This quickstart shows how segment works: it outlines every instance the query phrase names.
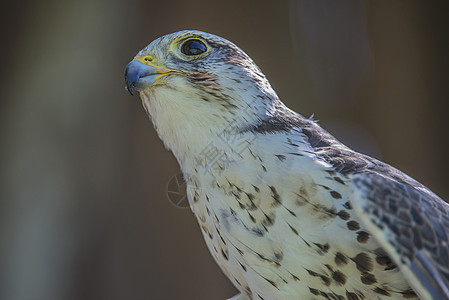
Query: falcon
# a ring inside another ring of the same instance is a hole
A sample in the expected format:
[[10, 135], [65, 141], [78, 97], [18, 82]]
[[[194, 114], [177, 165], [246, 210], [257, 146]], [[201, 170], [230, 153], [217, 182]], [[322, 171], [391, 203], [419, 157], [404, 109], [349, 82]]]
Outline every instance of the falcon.
[[449, 205], [420, 183], [387, 164], [349, 149], [318, 125], [314, 120], [305, 118], [283, 104], [260, 69], [241, 49], [226, 39], [200, 31], [186, 30], [162, 36], [140, 51], [127, 66], [125, 73], [126, 86], [130, 93], [139, 93], [144, 107], [162, 141], [178, 161], [187, 184], [187, 193], [191, 208], [197, 219], [209, 250], [217, 263], [240, 293], [235, 299], [449, 299]]

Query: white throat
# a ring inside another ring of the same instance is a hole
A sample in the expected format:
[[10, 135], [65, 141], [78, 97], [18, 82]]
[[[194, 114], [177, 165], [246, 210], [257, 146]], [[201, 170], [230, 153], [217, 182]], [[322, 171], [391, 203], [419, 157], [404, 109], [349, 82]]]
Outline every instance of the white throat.
[[258, 124], [264, 116], [268, 116], [270, 111], [274, 108], [269, 98], [259, 99], [251, 89], [238, 90], [229, 97], [237, 98], [241, 101], [234, 101], [237, 105], [231, 108], [222, 107], [216, 103], [208, 103], [201, 99], [195, 94], [164, 87], [157, 87], [140, 93], [143, 105], [152, 121], [157, 132], [166, 147], [172, 151], [183, 169], [204, 151], [210, 143], [219, 137], [225, 130], [228, 134], [237, 133], [243, 128]]

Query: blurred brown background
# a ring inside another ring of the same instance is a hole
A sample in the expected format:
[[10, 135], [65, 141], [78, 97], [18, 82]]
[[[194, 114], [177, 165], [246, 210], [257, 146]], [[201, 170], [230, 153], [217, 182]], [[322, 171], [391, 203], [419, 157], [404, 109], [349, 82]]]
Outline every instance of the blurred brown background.
[[267, 1], [127, 1], [123, 0], [41, 1], [2, 1], [1, 34], [1, 97], [0, 276], [0, 300], [120, 299], [223, 299], [236, 293], [209, 255], [190, 209], [177, 208], [167, 199], [167, 182], [180, 171], [175, 160], [158, 139], [137, 98], [132, 98], [124, 89], [123, 72], [126, 65], [141, 48], [160, 35], [183, 29], [199, 29], [226, 37], [244, 49], [261, 67], [284, 102], [290, 107], [307, 116], [313, 113], [323, 126], [351, 147], [382, 159], [422, 182], [443, 198], [449, 199], [448, 177], [449, 161], [447, 157], [449, 121], [447, 117], [449, 32], [448, 8], [446, 2], [401, 0], [381, 1]]

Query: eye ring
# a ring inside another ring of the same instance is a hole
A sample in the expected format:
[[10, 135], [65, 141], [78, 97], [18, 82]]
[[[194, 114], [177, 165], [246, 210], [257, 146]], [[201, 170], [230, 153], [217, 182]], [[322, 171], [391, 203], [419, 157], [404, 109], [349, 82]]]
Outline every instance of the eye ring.
[[185, 40], [181, 46], [181, 51], [184, 55], [191, 56], [195, 56], [200, 55], [206, 52], [207, 52], [208, 49], [205, 43], [201, 40], [196, 38]]

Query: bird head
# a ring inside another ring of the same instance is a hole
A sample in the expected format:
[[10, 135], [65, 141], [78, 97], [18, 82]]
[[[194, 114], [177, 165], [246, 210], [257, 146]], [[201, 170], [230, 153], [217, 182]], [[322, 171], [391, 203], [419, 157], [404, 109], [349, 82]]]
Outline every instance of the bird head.
[[[229, 41], [215, 35], [199, 31], [185, 30], [160, 37], [141, 50], [127, 66], [125, 72], [126, 87], [131, 94], [138, 92], [147, 111], [165, 145], [175, 153], [177, 147], [192, 147], [196, 135], [201, 135], [206, 139], [208, 134], [215, 135], [225, 127], [234, 124], [237, 128], [256, 126], [263, 119], [269, 115], [274, 105], [279, 103], [279, 99], [264, 75], [253, 61], [238, 47]], [[202, 144], [197, 139], [196, 144]]]

